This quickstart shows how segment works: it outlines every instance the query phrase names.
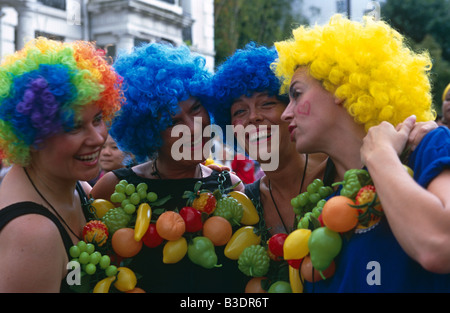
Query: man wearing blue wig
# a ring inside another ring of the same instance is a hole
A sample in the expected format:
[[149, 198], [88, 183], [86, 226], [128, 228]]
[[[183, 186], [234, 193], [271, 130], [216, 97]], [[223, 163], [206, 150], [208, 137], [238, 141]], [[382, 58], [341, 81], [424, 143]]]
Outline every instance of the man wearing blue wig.
[[[114, 191], [115, 185], [124, 179], [133, 184], [146, 183], [149, 191], [155, 192], [159, 198], [172, 197], [163, 207], [169, 211], [178, 211], [186, 206], [186, 199], [182, 197], [185, 191], [193, 191], [198, 180], [202, 182], [202, 189], [213, 191], [220, 187], [227, 188], [239, 182], [237, 176], [215, 171], [201, 164], [206, 158], [203, 153], [195, 154], [196, 151], [203, 151], [208, 139], [202, 136], [204, 130], [210, 123], [209, 113], [204, 106], [211, 90], [210, 83], [212, 75], [205, 67], [205, 58], [191, 53], [187, 46], [173, 47], [165, 44], [151, 43], [137, 48], [133, 52], [120, 54], [114, 64], [115, 69], [124, 79], [124, 87], [126, 102], [113, 121], [110, 133], [121, 149], [135, 155], [140, 164], [129, 169], [120, 169], [107, 173], [97, 182], [92, 191], [94, 198], [108, 199]], [[163, 259], [163, 244], [153, 248], [144, 245], [142, 249], [133, 259], [130, 268], [144, 277], [139, 280], [139, 287], [149, 292], [243, 292], [245, 285], [245, 276], [239, 271], [237, 262], [224, 257], [224, 247], [216, 247], [218, 262], [222, 267], [207, 269], [191, 262], [187, 256], [175, 264], [164, 264]], [[176, 126], [189, 132], [190, 136], [182, 136], [175, 130]], [[186, 151], [201, 157], [179, 158]], [[182, 151], [172, 149], [181, 142]], [[242, 183], [236, 188], [243, 188]]]

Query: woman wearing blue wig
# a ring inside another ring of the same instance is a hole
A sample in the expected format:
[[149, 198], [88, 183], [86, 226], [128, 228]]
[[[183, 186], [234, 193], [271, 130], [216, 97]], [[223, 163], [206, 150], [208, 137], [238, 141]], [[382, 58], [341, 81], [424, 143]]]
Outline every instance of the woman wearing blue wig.
[[[119, 181], [124, 179], [136, 185], [144, 181], [148, 186], [148, 191], [153, 191], [161, 198], [170, 195], [171, 199], [163, 206], [168, 210], [180, 210], [187, 204], [183, 197], [184, 191], [193, 191], [198, 180], [202, 182], [202, 189], [217, 190], [221, 180], [224, 188], [229, 187], [240, 181], [235, 175], [230, 175], [215, 171], [200, 164], [206, 160], [202, 152], [209, 138], [202, 137], [203, 131], [210, 123], [209, 113], [203, 104], [210, 91], [210, 81], [212, 74], [206, 69], [204, 58], [194, 54], [185, 46], [175, 48], [168, 45], [152, 43], [137, 48], [130, 53], [124, 53], [119, 55], [114, 65], [115, 69], [124, 79], [126, 103], [113, 121], [110, 133], [122, 150], [133, 153], [140, 164], [129, 169], [120, 169], [105, 174], [97, 183], [91, 192], [94, 198], [109, 199]], [[130, 268], [141, 275], [138, 286], [148, 292], [242, 292], [245, 286], [243, 274], [238, 270], [237, 262], [224, 257], [223, 247], [216, 250], [221, 268], [206, 269], [193, 263], [186, 257], [174, 264], [163, 264], [163, 244], [153, 249], [144, 245], [141, 251], [133, 259]], [[189, 136], [179, 133], [175, 127], [188, 131]], [[186, 151], [190, 153], [190, 157], [180, 158]], [[244, 187], [240, 184], [238, 190]]]
[[[239, 49], [218, 68], [213, 79], [214, 100], [216, 104], [213, 115], [216, 123], [224, 129], [229, 124], [246, 126], [253, 125], [258, 129], [255, 135], [243, 137], [244, 141], [237, 139], [240, 146], [248, 152], [252, 145], [257, 145], [263, 141], [279, 141], [274, 147], [279, 151], [270, 151], [273, 156], [278, 155], [278, 167], [274, 170], [265, 170], [265, 176], [251, 185], [246, 185], [246, 194], [262, 206], [266, 225], [272, 234], [292, 232], [294, 224], [294, 215], [291, 204], [291, 199], [298, 195], [307, 186], [307, 182], [319, 174], [318, 169], [324, 170], [325, 156], [320, 154], [311, 155], [299, 154], [289, 136], [288, 124], [281, 120], [281, 115], [287, 106], [289, 101], [287, 96], [279, 95], [280, 82], [269, 67], [277, 58], [276, 49], [259, 46], [255, 43], [250, 43], [243, 49]], [[265, 160], [258, 154], [253, 157], [263, 165], [270, 160]], [[267, 144], [268, 149], [273, 145]], [[278, 130], [272, 126], [277, 126]]]

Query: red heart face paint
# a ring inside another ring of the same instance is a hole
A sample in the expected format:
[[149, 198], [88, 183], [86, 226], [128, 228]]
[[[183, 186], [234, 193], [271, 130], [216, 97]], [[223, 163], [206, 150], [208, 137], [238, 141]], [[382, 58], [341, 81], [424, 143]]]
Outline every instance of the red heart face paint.
[[296, 109], [297, 114], [307, 116], [311, 115], [310, 114], [310, 112], [311, 106], [309, 101], [305, 101], [301, 103], [300, 102]]

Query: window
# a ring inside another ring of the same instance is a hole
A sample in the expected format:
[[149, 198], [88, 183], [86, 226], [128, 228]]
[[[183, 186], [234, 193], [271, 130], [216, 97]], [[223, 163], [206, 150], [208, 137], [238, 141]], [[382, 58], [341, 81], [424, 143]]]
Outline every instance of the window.
[[37, 1], [41, 3], [44, 5], [58, 9], [66, 11], [66, 0], [39, 0]]
[[192, 45], [192, 27], [186, 27], [182, 29], [182, 37], [185, 44], [189, 46]]
[[141, 46], [150, 42], [149, 40], [144, 39], [135, 37], [134, 40], [134, 46], [137, 47]]
[[161, 0], [159, 1], [165, 2], [171, 4], [175, 4], [175, 0]]
[[160, 39], [156, 40], [157, 43], [166, 44], [174, 46], [177, 46], [174, 44], [176, 43], [172, 41], [172, 40], [164, 38], [158, 38]]
[[65, 38], [64, 36], [56, 35], [40, 31], [35, 31], [35, 38], [40, 37], [45, 37], [49, 39], [60, 41], [64, 42]]
[[339, 0], [337, 1], [336, 2], [336, 12], [339, 13], [346, 15], [349, 17], [350, 17], [350, 1], [348, 0]]

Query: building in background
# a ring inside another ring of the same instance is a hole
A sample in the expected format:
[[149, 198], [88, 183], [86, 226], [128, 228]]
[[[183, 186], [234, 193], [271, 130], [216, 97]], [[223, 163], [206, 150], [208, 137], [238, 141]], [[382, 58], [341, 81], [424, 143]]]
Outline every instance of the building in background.
[[109, 56], [114, 58], [121, 49], [128, 50], [137, 45], [148, 42], [167, 42], [177, 46], [183, 43], [189, 44], [191, 50], [206, 56], [208, 68], [214, 69], [214, 5], [213, 0], [0, 0], [0, 58], [22, 48], [24, 43], [30, 39], [39, 36], [43, 36], [64, 41], [84, 40], [95, 41], [99, 47], [104, 48]]
[[306, 17], [307, 17], [311, 25], [327, 23], [330, 17], [335, 14], [338, 13], [349, 16], [353, 20], [361, 21], [362, 17], [375, 9], [373, 5], [382, 4], [385, 0], [374, 1], [366, 0], [293, 0], [293, 8], [299, 10]]

